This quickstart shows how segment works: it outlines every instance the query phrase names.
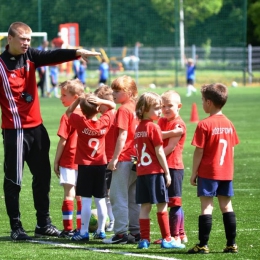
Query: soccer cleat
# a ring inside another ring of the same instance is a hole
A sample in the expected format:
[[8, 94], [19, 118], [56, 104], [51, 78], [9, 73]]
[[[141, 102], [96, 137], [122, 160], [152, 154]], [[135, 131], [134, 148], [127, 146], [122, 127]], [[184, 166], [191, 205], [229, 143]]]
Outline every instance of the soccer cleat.
[[93, 232], [93, 238], [96, 239], [105, 239], [106, 237], [106, 236], [105, 232], [98, 232], [100, 233], [95, 232], [94, 234]]
[[66, 230], [62, 230], [59, 236], [59, 238], [71, 238], [76, 232], [73, 230], [68, 231]]
[[115, 235], [107, 239], [103, 239], [102, 242], [106, 244], [126, 244], [128, 242], [128, 238], [127, 234], [124, 234], [120, 235]]
[[80, 234], [80, 232], [78, 232], [74, 234], [71, 238], [72, 241], [89, 241], [89, 233], [87, 232], [83, 235]]
[[[173, 237], [172, 236], [173, 240], [174, 238], [177, 244], [181, 244], [181, 239], [178, 235], [177, 237]], [[157, 244], [161, 244], [162, 243], [162, 239], [157, 239], [159, 240], [156, 240], [152, 243]]]
[[145, 239], [141, 239], [143, 240], [140, 240], [138, 244], [137, 249], [148, 249], [150, 245], [150, 242], [147, 240]]
[[226, 253], [238, 253], [238, 248], [236, 244], [235, 244], [231, 246], [226, 246], [226, 248], [224, 248], [223, 252]]
[[44, 227], [40, 227], [36, 226], [35, 231], [35, 237], [43, 237], [47, 236], [56, 237], [60, 237], [58, 236], [62, 233], [54, 226], [55, 225], [49, 224], [48, 225]]
[[141, 238], [140, 233], [135, 234], [129, 233], [128, 236], [128, 243], [138, 243], [139, 242]]
[[112, 232], [114, 228], [114, 221], [111, 221], [108, 226], [109, 227], [106, 227], [105, 231], [108, 232]]
[[189, 249], [187, 253], [190, 254], [198, 254], [196, 253], [203, 254], [207, 254], [209, 253], [209, 249], [207, 245], [205, 245], [201, 247], [200, 248], [199, 244], [196, 244], [193, 248]]
[[25, 231], [22, 227], [18, 227], [17, 229], [11, 231], [11, 235], [10, 235], [12, 239], [12, 240], [19, 241], [32, 240], [32, 238], [27, 235]]
[[180, 234], [181, 243], [184, 244], [188, 242], [188, 239], [186, 234], [184, 233], [185, 234]]
[[181, 249], [185, 248], [185, 245], [180, 243], [177, 243], [175, 239], [173, 238], [172, 237], [170, 241], [168, 241], [165, 239], [163, 239], [161, 244], [161, 248], [170, 249]]

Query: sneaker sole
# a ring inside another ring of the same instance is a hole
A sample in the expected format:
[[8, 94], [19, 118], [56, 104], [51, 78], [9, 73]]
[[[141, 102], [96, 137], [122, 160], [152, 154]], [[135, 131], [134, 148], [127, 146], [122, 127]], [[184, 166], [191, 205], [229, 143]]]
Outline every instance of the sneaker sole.
[[59, 235], [47, 235], [39, 234], [35, 233], [34, 236], [38, 238], [45, 237], [59, 237]]
[[101, 241], [105, 244], [127, 244], [128, 241], [122, 241], [119, 240], [115, 241]]

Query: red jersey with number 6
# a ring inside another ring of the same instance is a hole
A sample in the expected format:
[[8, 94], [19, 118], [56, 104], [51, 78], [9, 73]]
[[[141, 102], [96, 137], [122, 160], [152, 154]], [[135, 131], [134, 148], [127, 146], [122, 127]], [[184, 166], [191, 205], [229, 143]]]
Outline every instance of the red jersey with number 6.
[[154, 124], [152, 120], [141, 120], [136, 130], [134, 138], [134, 143], [137, 153], [137, 174], [138, 176], [142, 175], [153, 174], [163, 173], [163, 170], [159, 162], [155, 151], [155, 147], [163, 145], [163, 142], [160, 128], [158, 125]]
[[218, 180], [233, 180], [234, 168], [233, 147], [239, 143], [239, 140], [235, 129], [232, 123], [225, 115], [221, 114], [216, 114], [218, 115], [213, 115], [199, 122], [195, 131], [193, 139], [191, 144], [199, 148], [203, 148], [203, 155], [198, 170], [198, 176], [209, 179]]

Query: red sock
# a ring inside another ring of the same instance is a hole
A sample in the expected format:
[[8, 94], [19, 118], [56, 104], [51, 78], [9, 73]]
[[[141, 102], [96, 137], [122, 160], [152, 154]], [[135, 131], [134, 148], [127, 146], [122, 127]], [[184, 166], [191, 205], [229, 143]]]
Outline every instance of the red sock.
[[163, 212], [157, 212], [157, 219], [159, 224], [162, 237], [162, 238], [167, 240], [168, 241], [172, 240], [171, 239], [169, 224], [169, 220], [168, 213], [167, 211]]
[[73, 230], [73, 211], [74, 205], [73, 201], [69, 200], [64, 200], [63, 203], [62, 208], [63, 224], [64, 230], [68, 231]]
[[81, 228], [81, 214], [82, 204], [81, 200], [77, 200], [77, 230], [80, 230]]
[[140, 228], [141, 238], [141, 239], [145, 239], [149, 241], [150, 243], [150, 219], [139, 219]]

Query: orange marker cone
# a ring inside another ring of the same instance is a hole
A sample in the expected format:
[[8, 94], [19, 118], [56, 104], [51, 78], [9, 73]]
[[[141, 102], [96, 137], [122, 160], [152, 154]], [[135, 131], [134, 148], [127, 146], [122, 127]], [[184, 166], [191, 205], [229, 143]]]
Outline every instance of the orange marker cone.
[[192, 123], [197, 123], [199, 122], [199, 118], [198, 114], [197, 107], [196, 103], [193, 103], [192, 106], [190, 121]]

